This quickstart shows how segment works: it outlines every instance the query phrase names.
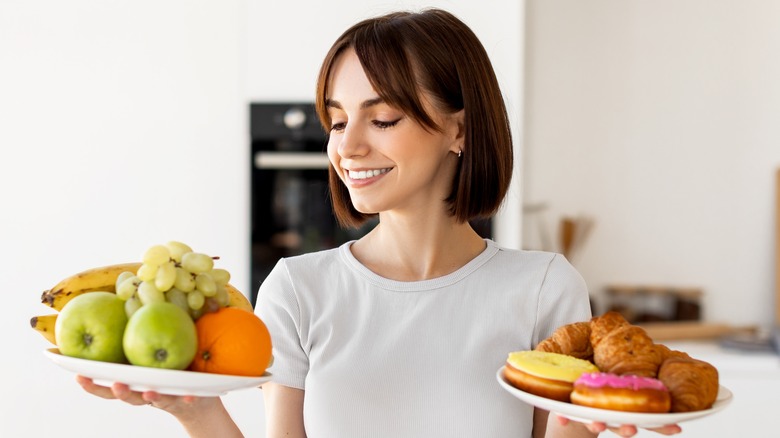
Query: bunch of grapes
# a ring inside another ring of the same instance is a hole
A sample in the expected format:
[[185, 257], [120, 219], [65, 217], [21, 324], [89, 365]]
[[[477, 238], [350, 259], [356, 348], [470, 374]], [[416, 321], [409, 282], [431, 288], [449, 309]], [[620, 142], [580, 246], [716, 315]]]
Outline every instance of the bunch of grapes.
[[225, 288], [231, 277], [227, 270], [214, 267], [214, 258], [206, 254], [195, 252], [186, 244], [174, 240], [163, 245], [155, 245], [149, 248], [143, 256], [142, 263], [137, 272], [122, 272], [116, 280], [116, 295], [125, 302], [125, 310], [129, 317], [143, 305], [155, 302], [169, 301], [188, 312], [194, 320], [206, 313], [215, 312], [229, 303], [229, 296]]

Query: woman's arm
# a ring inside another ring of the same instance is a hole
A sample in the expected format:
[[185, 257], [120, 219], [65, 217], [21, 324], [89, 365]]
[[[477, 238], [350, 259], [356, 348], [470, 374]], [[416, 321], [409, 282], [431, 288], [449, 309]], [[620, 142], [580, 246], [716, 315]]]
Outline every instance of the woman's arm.
[[193, 438], [205, 438], [218, 436], [228, 438], [243, 438], [243, 434], [234, 422], [222, 403], [220, 397], [210, 397], [206, 398], [199, 398], [190, 402], [194, 404], [200, 403], [199, 409], [182, 409], [180, 413], [172, 412], [176, 417], [185, 429], [188, 435]]
[[303, 417], [304, 390], [293, 388], [271, 382], [267, 382], [262, 387], [266, 417], [266, 438], [275, 438], [279, 437], [290, 438], [305, 438], [306, 434], [304, 426]]
[[538, 408], [534, 408], [533, 421], [532, 438], [544, 438], [546, 433], [549, 412]]

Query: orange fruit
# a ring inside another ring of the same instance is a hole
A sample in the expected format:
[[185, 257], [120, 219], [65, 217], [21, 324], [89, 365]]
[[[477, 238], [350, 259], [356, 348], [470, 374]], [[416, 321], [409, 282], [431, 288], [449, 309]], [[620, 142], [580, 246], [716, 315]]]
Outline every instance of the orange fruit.
[[252, 312], [241, 308], [233, 307], [223, 307], [216, 312], [204, 314], [195, 323], [198, 340], [198, 349], [194, 359], [190, 366], [191, 370], [200, 372], [246, 376], [259, 376], [263, 375], [270, 362], [272, 355], [272, 347], [270, 334], [262, 320]]

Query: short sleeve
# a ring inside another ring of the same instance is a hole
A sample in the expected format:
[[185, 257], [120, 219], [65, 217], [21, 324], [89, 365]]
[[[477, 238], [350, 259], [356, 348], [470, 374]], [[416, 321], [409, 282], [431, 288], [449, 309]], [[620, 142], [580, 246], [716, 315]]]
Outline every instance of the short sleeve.
[[552, 334], [555, 329], [561, 326], [575, 322], [587, 321], [592, 317], [589, 295], [587, 285], [580, 273], [561, 254], [556, 254], [551, 261], [540, 290], [536, 327], [533, 338], [533, 345], [537, 344]]
[[261, 285], [258, 294], [255, 312], [267, 326], [271, 336], [273, 351], [273, 364], [268, 370], [272, 375], [272, 381], [279, 384], [303, 390], [305, 386], [305, 380], [309, 367], [308, 357], [301, 345], [301, 322], [300, 307], [284, 259], [281, 259], [276, 265]]

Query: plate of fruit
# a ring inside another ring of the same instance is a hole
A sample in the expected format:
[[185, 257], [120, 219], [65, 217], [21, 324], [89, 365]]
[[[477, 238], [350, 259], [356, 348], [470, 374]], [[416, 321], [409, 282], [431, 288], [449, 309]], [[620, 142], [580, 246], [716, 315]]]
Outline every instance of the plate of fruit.
[[234, 390], [258, 387], [272, 377], [266, 370], [272, 360], [272, 347], [270, 334], [262, 320], [254, 314], [251, 304], [243, 294], [231, 285], [229, 271], [214, 266], [215, 257], [194, 251], [184, 243], [173, 241], [165, 244], [152, 246], [143, 255], [141, 262], [116, 264], [90, 269], [69, 276], [42, 293], [41, 302], [59, 312], [33, 317], [30, 325], [57, 347], [44, 350], [45, 356], [64, 369], [93, 379], [97, 384], [107, 386], [120, 381], [136, 391], [152, 391], [173, 395], [218, 396]]

